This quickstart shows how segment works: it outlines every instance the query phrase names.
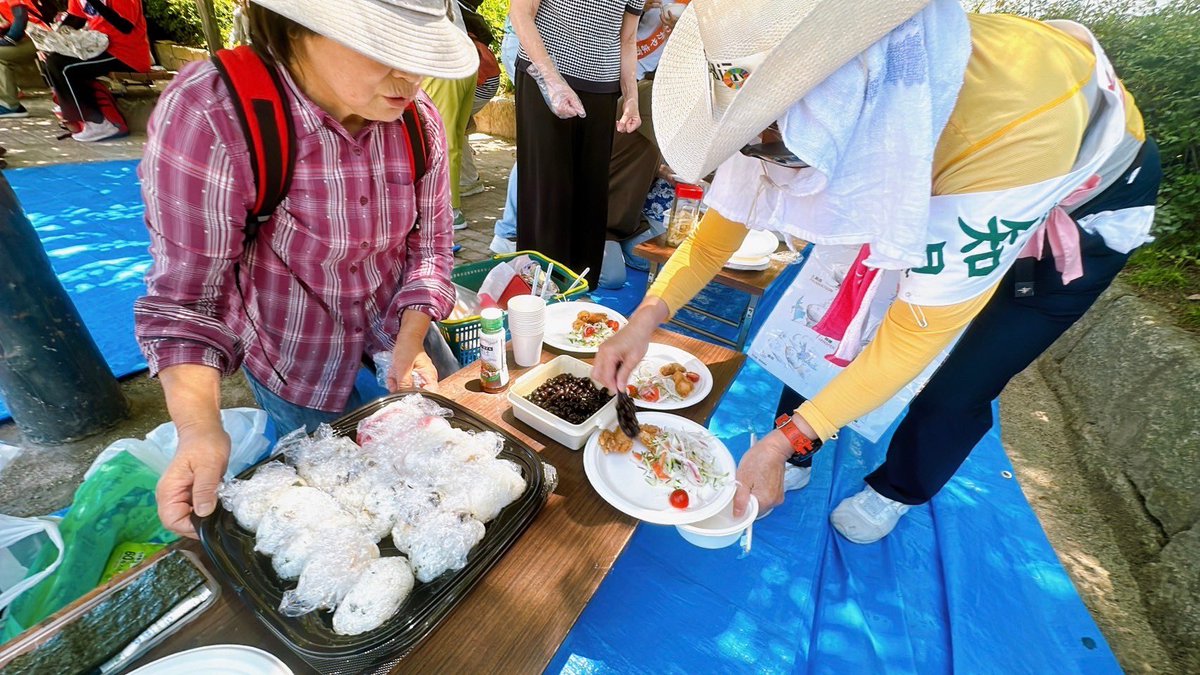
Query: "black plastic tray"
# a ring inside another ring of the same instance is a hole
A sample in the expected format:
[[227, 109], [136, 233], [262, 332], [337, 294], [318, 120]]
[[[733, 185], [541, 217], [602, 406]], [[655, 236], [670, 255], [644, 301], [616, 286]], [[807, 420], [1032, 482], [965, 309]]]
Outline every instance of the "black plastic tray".
[[[465, 568], [445, 574], [429, 583], [418, 582], [398, 613], [378, 629], [350, 637], [334, 633], [331, 612], [319, 611], [296, 617], [286, 617], [278, 610], [283, 593], [296, 584], [278, 579], [268, 557], [254, 551], [254, 535], [238, 526], [232, 514], [220, 506], [210, 517], [200, 520], [197, 530], [203, 547], [214, 563], [218, 573], [262, 623], [301, 658], [322, 673], [358, 673], [388, 662], [396, 662], [408, 654], [444, 619], [532, 522], [556, 486], [539, 455], [514, 437], [444, 396], [422, 391], [422, 395], [453, 411], [450, 423], [455, 427], [475, 431], [492, 431], [504, 436], [504, 448], [499, 456], [517, 463], [528, 486], [523, 494], [486, 525], [486, 534], [470, 553]], [[372, 402], [330, 424], [338, 435], [355, 438], [358, 422], [413, 391], [396, 393]], [[379, 543], [381, 555], [400, 555], [389, 537]], [[269, 459], [238, 475], [242, 478], [250, 477], [260, 467], [275, 459]]]

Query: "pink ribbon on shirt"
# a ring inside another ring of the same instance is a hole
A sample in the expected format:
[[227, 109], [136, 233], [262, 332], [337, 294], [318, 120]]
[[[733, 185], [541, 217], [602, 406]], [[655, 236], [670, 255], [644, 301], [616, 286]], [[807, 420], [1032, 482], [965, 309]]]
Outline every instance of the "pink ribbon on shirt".
[[1080, 247], [1079, 230], [1075, 222], [1066, 211], [1065, 207], [1075, 206], [1086, 201], [1099, 186], [1101, 181], [1100, 175], [1092, 175], [1087, 181], [1073, 191], [1051, 210], [1045, 223], [1030, 239], [1017, 257], [1022, 258], [1032, 257], [1040, 261], [1044, 248], [1043, 241], [1049, 242], [1056, 268], [1062, 278], [1062, 283], [1067, 284], [1083, 275]]

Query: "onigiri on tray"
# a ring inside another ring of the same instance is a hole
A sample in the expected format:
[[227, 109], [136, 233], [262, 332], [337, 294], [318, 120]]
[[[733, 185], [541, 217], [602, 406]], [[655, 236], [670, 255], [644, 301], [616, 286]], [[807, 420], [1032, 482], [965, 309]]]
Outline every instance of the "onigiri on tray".
[[225, 483], [218, 489], [222, 508], [199, 524], [200, 539], [221, 572], [266, 625], [315, 668], [337, 661], [343, 669], [349, 656], [362, 666], [405, 655], [438, 623], [532, 521], [556, 483], [555, 471], [529, 448], [448, 399], [428, 392], [384, 397], [311, 435], [293, 434], [280, 440], [282, 453]]

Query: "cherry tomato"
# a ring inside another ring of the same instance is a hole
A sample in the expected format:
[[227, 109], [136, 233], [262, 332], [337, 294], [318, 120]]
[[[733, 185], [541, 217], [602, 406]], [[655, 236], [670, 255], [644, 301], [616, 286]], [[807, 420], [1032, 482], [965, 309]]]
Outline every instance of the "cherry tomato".
[[591, 325], [587, 325], [583, 331], [583, 337], [592, 337], [596, 332], [596, 328]]
[[627, 391], [629, 396], [632, 397], [637, 398], [639, 395], [637, 388], [633, 385], [627, 385]]
[[700, 379], [700, 375], [697, 373], [688, 371], [685, 375], [688, 380], [694, 383], [698, 382]]
[[611, 330], [615, 331], [619, 330], [620, 326], [618, 322], [614, 320], [609, 320], [605, 323]]
[[684, 489], [677, 489], [670, 493], [669, 501], [672, 506], [678, 509], [687, 509], [689, 502], [689, 495]]
[[660, 396], [657, 388], [651, 387], [647, 387], [640, 392], [640, 398], [647, 402], [655, 402], [659, 400]]

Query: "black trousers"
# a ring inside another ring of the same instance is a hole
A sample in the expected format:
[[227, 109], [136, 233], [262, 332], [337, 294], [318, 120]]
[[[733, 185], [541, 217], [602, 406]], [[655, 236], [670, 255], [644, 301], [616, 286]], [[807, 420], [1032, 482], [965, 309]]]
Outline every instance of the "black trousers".
[[586, 118], [560, 119], [550, 110], [534, 80], [523, 71], [517, 74], [516, 89], [518, 195], [517, 200], [517, 248], [536, 250], [566, 265], [578, 273], [591, 268], [586, 278], [591, 289], [597, 288], [604, 252], [608, 214], [609, 169], [615, 130], [617, 94], [577, 93], [587, 113]]
[[[1013, 376], [1025, 369], [1090, 308], [1126, 263], [1128, 256], [1109, 249], [1101, 237], [1080, 230], [1083, 276], [1064, 286], [1049, 251], [1033, 265], [1034, 296], [1017, 298], [1014, 291], [1019, 268], [1011, 268], [989, 303], [968, 327], [950, 355], [911, 404], [890, 443], [885, 462], [865, 479], [882, 496], [907, 504], [921, 504], [931, 499], [950, 479], [993, 424], [992, 403]], [[1158, 150], [1153, 140], [1148, 138], [1139, 157], [1113, 185], [1071, 213], [1076, 220], [1092, 214], [1154, 204], [1162, 174]], [[798, 393], [786, 388], [780, 402], [780, 411], [790, 413], [804, 400]]]
[[45, 68], [47, 77], [56, 95], [66, 121], [83, 121], [100, 123], [106, 120], [98, 105], [91, 83], [97, 78], [114, 71], [125, 72], [135, 70], [106, 52], [92, 59], [84, 61], [73, 57], [51, 52], [46, 54]]

